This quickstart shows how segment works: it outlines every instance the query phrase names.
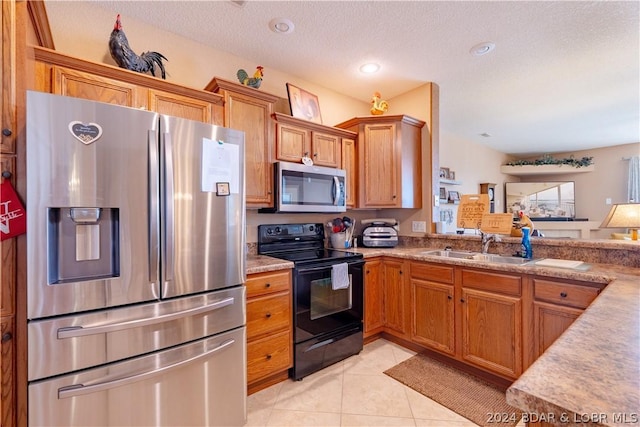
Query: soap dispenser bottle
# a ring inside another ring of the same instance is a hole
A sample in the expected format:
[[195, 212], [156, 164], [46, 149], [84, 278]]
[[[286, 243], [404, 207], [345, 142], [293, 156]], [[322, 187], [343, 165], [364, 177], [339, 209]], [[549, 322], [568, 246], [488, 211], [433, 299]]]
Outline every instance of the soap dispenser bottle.
[[521, 253], [522, 257], [528, 259], [532, 259], [533, 255], [532, 254], [532, 247], [530, 239], [530, 227], [524, 227], [520, 230], [522, 230]]

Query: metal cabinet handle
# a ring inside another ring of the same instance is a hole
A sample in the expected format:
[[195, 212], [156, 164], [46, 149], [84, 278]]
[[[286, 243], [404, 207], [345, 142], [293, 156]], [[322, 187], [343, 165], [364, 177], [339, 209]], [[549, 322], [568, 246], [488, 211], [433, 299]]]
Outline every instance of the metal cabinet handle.
[[1, 342], [4, 343], [9, 341], [13, 338], [11, 333], [9, 332], [7, 332], [2, 335]]
[[466, 301], [462, 298], [461, 297], [460, 302], [464, 303]]
[[562, 298], [566, 298], [567, 297], [567, 293], [565, 292], [561, 292], [560, 295]]
[[450, 295], [447, 296], [448, 300], [452, 300], [454, 298]]
[[113, 332], [131, 328], [147, 326], [174, 320], [199, 314], [204, 313], [222, 308], [226, 306], [234, 304], [235, 298], [230, 297], [220, 301], [210, 304], [193, 308], [178, 312], [156, 317], [131, 320], [115, 323], [89, 327], [78, 326], [66, 327], [58, 329], [57, 334], [58, 339], [63, 339]]
[[272, 316], [270, 312], [267, 312], [265, 316], [267, 317], [265, 318], [270, 318]]
[[2, 130], [2, 135], [8, 137], [12, 135], [12, 131], [10, 129], [6, 128]]
[[267, 354], [266, 356], [266, 360], [270, 360], [272, 357], [272, 355], [271, 354]]
[[223, 350], [236, 342], [233, 338], [222, 343], [217, 347], [209, 351], [171, 365], [166, 366], [158, 369], [154, 369], [144, 373], [111, 381], [88, 386], [81, 384], [76, 384], [58, 389], [58, 399], [62, 399], [67, 398], [94, 393], [129, 384], [164, 374], [168, 371], [194, 362], [208, 357], [214, 353]]
[[271, 286], [271, 284], [270, 283], [266, 283], [265, 286], [266, 288], [270, 288]]

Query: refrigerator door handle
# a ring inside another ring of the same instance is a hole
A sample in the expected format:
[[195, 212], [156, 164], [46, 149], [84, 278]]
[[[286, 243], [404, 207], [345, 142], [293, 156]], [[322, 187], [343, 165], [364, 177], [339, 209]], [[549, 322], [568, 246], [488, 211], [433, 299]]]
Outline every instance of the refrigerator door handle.
[[234, 344], [235, 339], [229, 339], [213, 349], [188, 359], [181, 361], [177, 363], [128, 377], [87, 386], [80, 384], [75, 384], [58, 389], [58, 399], [70, 398], [88, 394], [95, 393], [121, 386], [148, 379], [158, 375], [164, 374], [169, 371], [197, 361], [205, 358]]
[[158, 282], [159, 264], [159, 183], [159, 162], [157, 142], [158, 140], [157, 133], [149, 129], [148, 134], [149, 178], [149, 239], [149, 280], [153, 283]]
[[[164, 226], [165, 230], [164, 242], [164, 253], [163, 264], [164, 270], [163, 278], [164, 284], [173, 280], [175, 258], [174, 249], [175, 228], [174, 221], [174, 172], [172, 151], [172, 141], [170, 133], [163, 133], [162, 136], [164, 150], [165, 196], [164, 202], [165, 216]], [[165, 296], [165, 289], [163, 286], [162, 294]]]
[[138, 327], [147, 326], [193, 316], [222, 308], [231, 305], [235, 303], [235, 297], [229, 297], [214, 303], [156, 317], [146, 317], [142, 319], [138, 319], [90, 327], [75, 326], [62, 328], [58, 328], [57, 335], [58, 339], [72, 338], [111, 332]]

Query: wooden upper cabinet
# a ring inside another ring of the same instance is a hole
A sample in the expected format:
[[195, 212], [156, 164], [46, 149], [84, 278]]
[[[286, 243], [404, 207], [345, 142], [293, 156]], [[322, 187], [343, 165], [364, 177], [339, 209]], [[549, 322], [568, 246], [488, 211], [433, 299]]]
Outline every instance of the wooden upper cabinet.
[[357, 155], [358, 169], [357, 207], [364, 208], [422, 208], [422, 170], [421, 129], [426, 123], [402, 114], [393, 116], [373, 116], [357, 117], [336, 126], [357, 132]]
[[51, 69], [52, 76], [50, 93], [79, 98], [130, 107], [147, 109], [147, 104], [145, 99], [138, 99], [138, 89], [135, 85], [109, 78], [98, 76], [64, 67], [54, 66]]
[[16, 92], [15, 88], [16, 70], [15, 35], [16, 27], [16, 13], [14, 1], [3, 1], [0, 5], [0, 21], [2, 29], [2, 41], [0, 47], [2, 53], [1, 57], [2, 67], [0, 71], [0, 83], [2, 90], [2, 96], [0, 116], [2, 120], [0, 138], [0, 153], [15, 153], [16, 127]]
[[212, 104], [208, 102], [162, 91], [151, 89], [148, 92], [148, 109], [157, 113], [208, 123], [212, 123]]
[[246, 201], [247, 207], [272, 207], [274, 202], [273, 197], [273, 160], [275, 156], [274, 151], [274, 125], [271, 117], [279, 97], [262, 91], [215, 77], [204, 89], [223, 95], [225, 103], [224, 114], [224, 126], [245, 132], [245, 159]]
[[300, 163], [303, 157], [311, 157], [311, 131], [300, 127], [277, 123], [277, 130], [276, 159], [291, 162]]
[[40, 91], [153, 111], [169, 115], [222, 126], [224, 103], [220, 95], [175, 84], [144, 74], [138, 73], [108, 65], [89, 62], [40, 47], [34, 47], [35, 65], [35, 87], [28, 88]]
[[346, 171], [346, 200], [347, 208], [351, 209], [356, 207], [357, 185], [357, 172], [356, 143], [355, 139], [342, 138], [342, 163], [341, 168]]
[[344, 139], [351, 141], [355, 140], [355, 134], [345, 130], [319, 124], [279, 113], [273, 115], [276, 121], [276, 156], [277, 160], [300, 163], [303, 157], [310, 157], [315, 165], [336, 168], [342, 168], [342, 143]]

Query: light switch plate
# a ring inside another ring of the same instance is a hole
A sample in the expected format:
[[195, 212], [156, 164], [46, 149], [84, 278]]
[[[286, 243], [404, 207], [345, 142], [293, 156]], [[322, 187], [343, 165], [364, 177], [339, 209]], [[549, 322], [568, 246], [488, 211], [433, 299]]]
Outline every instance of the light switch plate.
[[412, 224], [412, 232], [426, 232], [426, 221], [413, 221]]

